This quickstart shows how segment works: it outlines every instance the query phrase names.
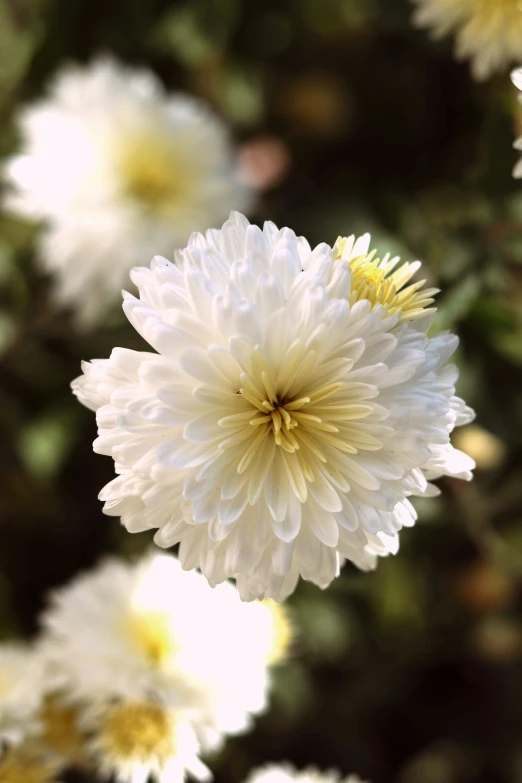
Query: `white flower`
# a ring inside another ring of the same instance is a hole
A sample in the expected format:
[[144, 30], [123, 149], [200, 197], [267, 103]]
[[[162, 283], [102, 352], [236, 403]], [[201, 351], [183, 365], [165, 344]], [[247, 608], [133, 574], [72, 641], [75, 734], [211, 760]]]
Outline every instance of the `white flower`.
[[473, 76], [478, 80], [482, 80], [520, 58], [522, 51], [522, 14], [519, 0], [412, 0], [419, 6], [414, 15], [414, 21], [418, 26], [432, 28], [436, 37], [442, 37], [449, 33], [456, 33], [456, 54], [459, 59], [470, 59]]
[[134, 565], [111, 558], [92, 573], [79, 576], [69, 585], [55, 593], [52, 605], [43, 617], [46, 656], [63, 675], [62, 688], [80, 703], [118, 698], [140, 702], [156, 699], [191, 714], [198, 737], [206, 748], [219, 746], [224, 734], [244, 731], [250, 724], [252, 715], [266, 707], [267, 661], [272, 629], [268, 624], [256, 623], [258, 608], [242, 604], [233, 585], [225, 584], [213, 591], [200, 574], [183, 572], [176, 558], [162, 554], [150, 554]]
[[4, 643], [0, 648], [0, 742], [6, 742], [10, 744], [17, 744], [38, 731], [39, 726], [38, 715], [46, 685], [44, 666], [40, 657], [37, 653], [24, 645], [16, 643]]
[[94, 736], [90, 744], [91, 751], [97, 762], [99, 772], [122, 783], [146, 783], [151, 778], [159, 783], [176, 783], [183, 781], [187, 770], [200, 781], [211, 780], [210, 770], [198, 759], [199, 745], [194, 729], [183, 713], [157, 702], [137, 702], [124, 700], [115, 702], [105, 702], [92, 708], [87, 714], [86, 725], [90, 725]]
[[[150, 269], [136, 268], [132, 274], [141, 298], [126, 295], [123, 308], [132, 324], [157, 353], [115, 348], [110, 359], [84, 364], [84, 376], [73, 383], [74, 392], [85, 405], [97, 411], [99, 434], [94, 450], [113, 457], [118, 475], [100, 494], [106, 513], [121, 517], [129, 532], [159, 528], [154, 541], [166, 547], [180, 542], [179, 558], [184, 569], [200, 568], [212, 585], [234, 576], [243, 600], [268, 596], [281, 601], [293, 591], [300, 576], [324, 588], [336, 577], [343, 557], [365, 570], [375, 566], [376, 556], [398, 551], [398, 530], [414, 524], [416, 516], [408, 496], [434, 493], [427, 481], [445, 474], [468, 479], [474, 462], [449, 444], [450, 431], [473, 418], [471, 411], [454, 395], [457, 369], [445, 364], [459, 343], [451, 334], [425, 335], [431, 316], [419, 318], [418, 309], [432, 298], [403, 287], [411, 275], [412, 267], [390, 273], [395, 261], [367, 256], [369, 236], [337, 242], [335, 255], [325, 243], [312, 250], [305, 239], [268, 222], [262, 231], [235, 212], [221, 230], [192, 235], [188, 247], [177, 255], [178, 266], [156, 257]], [[413, 320], [404, 320], [400, 305], [402, 290]], [[380, 278], [389, 274], [391, 286]]]
[[286, 762], [278, 764], [268, 764], [252, 771], [245, 780], [245, 783], [363, 783], [358, 776], [353, 775], [343, 778], [340, 773], [336, 770], [321, 771], [314, 767], [308, 767], [300, 771], [297, 770], [290, 764]]
[[16, 191], [7, 205], [27, 216], [47, 221], [41, 237], [40, 255], [46, 269], [56, 276], [57, 295], [61, 302], [72, 306], [86, 325], [99, 319], [112, 307], [131, 268], [159, 251], [171, 258], [174, 248], [184, 246], [191, 232], [222, 223], [233, 206], [249, 207], [250, 195], [240, 182], [226, 126], [197, 101], [183, 95], [167, 95], [153, 73], [126, 68], [109, 59], [99, 59], [87, 68], [68, 67], [57, 76], [47, 98], [23, 110], [20, 119], [23, 141], [22, 154], [9, 162], [6, 175]]

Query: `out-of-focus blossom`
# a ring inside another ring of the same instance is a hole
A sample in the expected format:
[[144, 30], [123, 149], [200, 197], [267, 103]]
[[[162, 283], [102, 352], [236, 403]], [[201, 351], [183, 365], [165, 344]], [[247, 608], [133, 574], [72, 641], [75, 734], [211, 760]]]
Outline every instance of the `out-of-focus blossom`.
[[210, 770], [197, 758], [200, 748], [194, 728], [190, 720], [179, 710], [171, 708], [158, 701], [138, 702], [126, 700], [118, 701], [106, 700], [93, 708], [85, 721], [91, 721], [93, 737], [90, 746], [99, 772], [121, 783], [146, 783], [150, 779], [162, 783], [177, 783], [183, 781], [187, 771], [200, 781], [211, 780]]
[[280, 139], [269, 137], [259, 137], [243, 143], [239, 149], [239, 161], [240, 169], [243, 180], [253, 187], [262, 190], [267, 190], [279, 185], [286, 176], [291, 164], [291, 154], [287, 146]]
[[435, 37], [442, 37], [453, 32], [456, 36], [456, 56], [460, 59], [470, 59], [472, 72], [475, 79], [482, 80], [513, 62], [521, 58], [522, 48], [522, 13], [519, 0], [412, 0], [417, 6], [414, 16], [414, 21], [417, 26], [431, 28]]
[[351, 109], [350, 97], [341, 81], [329, 74], [312, 73], [300, 77], [288, 84], [281, 90], [279, 102], [279, 111], [299, 132], [328, 138], [339, 135], [345, 130], [350, 119]]
[[504, 609], [514, 602], [516, 594], [516, 587], [513, 577], [502, 568], [491, 563], [481, 561], [477, 561], [466, 568], [459, 576], [456, 586], [456, 592], [461, 602], [468, 610], [478, 613], [486, 613]]
[[64, 303], [73, 307], [85, 325], [97, 321], [112, 307], [131, 268], [159, 251], [171, 258], [175, 248], [185, 245], [191, 232], [221, 223], [232, 207], [248, 208], [252, 191], [241, 182], [227, 127], [198, 101], [183, 95], [167, 95], [152, 72], [128, 69], [109, 59], [99, 59], [87, 68], [68, 67], [56, 77], [46, 98], [21, 111], [22, 153], [8, 163], [7, 176], [14, 189], [7, 206], [27, 216], [45, 221], [40, 244], [40, 257], [46, 269], [55, 275], [57, 296]]
[[506, 453], [506, 448], [502, 440], [478, 424], [471, 424], [458, 431], [455, 436], [455, 446], [469, 454], [474, 460], [478, 469], [489, 470], [497, 468], [502, 462]]
[[252, 771], [246, 779], [245, 783], [363, 783], [357, 775], [350, 775], [343, 778], [340, 772], [336, 770], [331, 770], [321, 771], [315, 767], [308, 767], [299, 771], [290, 764], [285, 762], [277, 764], [269, 764]]
[[369, 250], [370, 237], [339, 239], [334, 250], [324, 243], [312, 250], [306, 239], [266, 222], [263, 231], [235, 212], [221, 230], [193, 235], [187, 248], [177, 254], [177, 266], [157, 257], [150, 267], [132, 271], [141, 298], [125, 295], [124, 309], [131, 323], [157, 353], [116, 348], [109, 359], [84, 363], [84, 375], [73, 383], [74, 394], [97, 414], [99, 433], [94, 450], [114, 458], [118, 475], [101, 493], [106, 513], [119, 517], [130, 532], [159, 528], [154, 541], [165, 547], [180, 543], [179, 557], [184, 570], [199, 567], [213, 586], [234, 576], [243, 600], [266, 596], [282, 601], [293, 591], [300, 576], [325, 589], [338, 574], [343, 557], [365, 570], [375, 566], [377, 556], [397, 552], [400, 528], [413, 525], [417, 517], [409, 496], [437, 494], [430, 480], [446, 475], [470, 480], [474, 462], [449, 443], [453, 428], [472, 419], [474, 414], [455, 394], [456, 366], [445, 364], [458, 345], [457, 337], [447, 333], [427, 337], [433, 292], [407, 283], [419, 264], [396, 267], [397, 259], [378, 261]]
[[226, 734], [243, 731], [251, 724], [251, 716], [265, 709], [268, 683], [268, 666], [274, 646], [275, 620], [268, 609], [242, 603], [232, 584], [224, 584], [212, 590], [200, 574], [184, 572], [176, 558], [154, 553], [133, 564], [113, 559], [104, 563], [94, 572], [80, 577], [54, 595], [53, 604], [44, 617], [46, 655], [56, 669], [63, 673], [63, 690], [80, 703], [105, 703], [113, 698], [136, 703], [160, 703], [189, 715], [198, 738], [205, 749], [218, 747]]

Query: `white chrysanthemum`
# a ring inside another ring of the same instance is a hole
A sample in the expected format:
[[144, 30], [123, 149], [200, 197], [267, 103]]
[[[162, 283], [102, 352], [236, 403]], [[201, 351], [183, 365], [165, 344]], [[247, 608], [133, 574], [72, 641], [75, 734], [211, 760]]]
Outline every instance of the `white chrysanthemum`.
[[17, 744], [29, 736], [37, 733], [39, 727], [38, 714], [46, 687], [45, 668], [39, 654], [24, 645], [16, 643], [6, 643], [0, 646], [0, 742], [4, 741], [10, 744]]
[[173, 706], [190, 711], [205, 748], [219, 744], [223, 733], [235, 733], [248, 727], [251, 715], [260, 712], [266, 705], [267, 668], [272, 630], [271, 625], [259, 623], [258, 607], [243, 605], [233, 585], [225, 584], [213, 591], [200, 574], [183, 572], [177, 558], [162, 554], [151, 554], [134, 564], [112, 559], [104, 563], [92, 573], [82, 575], [56, 593], [51, 608], [44, 614], [45, 648], [48, 659], [64, 674], [63, 688], [80, 702], [118, 697], [136, 700], [161, 699]]
[[470, 59], [473, 76], [478, 80], [486, 79], [494, 72], [519, 59], [522, 54], [522, 11], [519, 0], [413, 0], [418, 6], [414, 16], [414, 21], [418, 26], [432, 28], [436, 37], [441, 37], [451, 33], [456, 33], [456, 51], [458, 59]]
[[247, 207], [250, 197], [239, 179], [226, 126], [197, 101], [182, 95], [167, 95], [153, 73], [125, 68], [110, 59], [97, 60], [89, 68], [70, 67], [59, 74], [51, 88], [49, 97], [22, 111], [20, 119], [24, 146], [21, 155], [9, 162], [7, 174], [16, 191], [8, 203], [11, 208], [33, 218], [47, 221], [41, 239], [40, 255], [47, 270], [56, 275], [58, 299], [73, 306], [86, 324], [99, 319], [115, 302], [131, 268], [159, 251], [170, 258], [175, 248], [184, 246], [191, 232], [222, 223], [233, 206]]
[[308, 767], [300, 771], [297, 770], [290, 764], [286, 762], [277, 764], [268, 764], [252, 771], [245, 780], [245, 783], [363, 783], [357, 775], [351, 775], [345, 778], [336, 770], [321, 771], [314, 767]]
[[400, 527], [413, 525], [416, 517], [408, 496], [434, 492], [427, 481], [445, 474], [469, 479], [473, 461], [450, 446], [450, 432], [473, 415], [454, 394], [457, 369], [446, 365], [459, 340], [448, 333], [429, 338], [424, 334], [431, 317], [418, 312], [432, 297], [404, 288], [411, 320], [403, 320], [402, 289], [416, 267], [393, 271], [395, 261], [368, 256], [369, 236], [337, 242], [335, 255], [325, 243], [312, 250], [305, 239], [268, 222], [262, 231], [235, 212], [221, 230], [192, 235], [188, 248], [177, 255], [178, 266], [156, 257], [150, 267], [132, 271], [141, 298], [125, 295], [124, 309], [131, 323], [157, 353], [115, 349], [109, 359], [84, 364], [84, 375], [73, 383], [74, 392], [85, 405], [97, 411], [99, 434], [94, 450], [113, 457], [118, 475], [101, 493], [107, 514], [119, 516], [130, 532], [159, 528], [154, 541], [166, 547], [180, 542], [179, 558], [184, 569], [200, 568], [212, 585], [235, 576], [243, 600], [266, 595], [280, 601], [293, 591], [300, 575], [324, 588], [336, 577], [343, 556], [365, 570], [374, 566], [377, 556], [397, 551]]
[[188, 771], [201, 782], [212, 778], [208, 768], [198, 759], [199, 743], [191, 722], [181, 711], [170, 708], [159, 702], [122, 700], [94, 705], [86, 715], [86, 725], [91, 729], [93, 738], [90, 744], [91, 751], [101, 773], [114, 778], [119, 783], [146, 783], [151, 779], [160, 783], [181, 783]]

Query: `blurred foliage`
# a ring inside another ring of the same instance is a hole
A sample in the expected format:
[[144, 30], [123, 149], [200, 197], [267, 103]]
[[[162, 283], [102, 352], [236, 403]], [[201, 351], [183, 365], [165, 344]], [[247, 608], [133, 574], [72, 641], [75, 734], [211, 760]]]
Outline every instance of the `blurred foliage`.
[[[477, 410], [482, 429], [462, 434], [479, 465], [475, 482], [468, 487], [447, 479], [440, 498], [419, 502], [420, 523], [402, 534], [401, 552], [368, 575], [346, 566], [340, 579], [324, 594], [304, 583], [291, 601], [298, 632], [293, 658], [277, 671], [271, 709], [250, 735], [230, 741], [220, 757], [211, 761], [219, 783], [239, 783], [253, 765], [283, 759], [352, 771], [377, 783], [509, 783], [522, 779], [522, 623], [520, 586], [522, 575], [522, 190], [510, 173], [516, 159], [511, 143], [522, 127], [522, 114], [506, 74], [479, 86], [471, 81], [467, 66], [454, 63], [450, 42], [435, 43], [411, 28], [409, 0], [0, 0], [0, 154], [16, 150], [16, 112], [22, 102], [40, 95], [52, 74], [67, 60], [85, 61], [101, 50], [154, 69], [170, 89], [194, 92], [227, 118], [261, 170], [270, 169], [271, 149], [285, 164], [265, 179], [279, 184], [264, 192], [255, 218], [289, 225], [315, 242], [333, 242], [337, 235], [371, 230], [378, 250], [423, 259], [425, 276], [442, 290], [436, 327], [460, 332], [461, 392]], [[97, 494], [112, 475], [112, 463], [91, 453], [95, 418], [72, 400], [68, 384], [79, 372], [81, 358], [106, 357], [113, 345], [140, 346], [139, 340], [117, 311], [102, 330], [78, 334], [69, 315], [54, 308], [51, 285], [35, 264], [35, 228], [4, 214], [0, 219], [0, 429], [0, 635], [31, 634], [47, 591], [108, 552], [135, 553], [148, 545], [149, 535], [129, 536], [101, 512]]]

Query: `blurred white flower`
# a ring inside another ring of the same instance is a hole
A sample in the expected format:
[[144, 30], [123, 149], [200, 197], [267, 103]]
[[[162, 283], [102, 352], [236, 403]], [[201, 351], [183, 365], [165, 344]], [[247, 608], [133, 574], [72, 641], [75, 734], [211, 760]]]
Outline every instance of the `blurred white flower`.
[[302, 770], [298, 771], [290, 763], [285, 762], [277, 764], [268, 764], [252, 771], [245, 780], [245, 783], [363, 783], [358, 776], [353, 775], [343, 778], [337, 770], [320, 771], [315, 767], [308, 767]]
[[433, 28], [434, 37], [442, 37], [451, 33], [456, 33], [456, 54], [459, 59], [470, 59], [472, 72], [475, 79], [482, 80], [520, 58], [522, 51], [522, 13], [519, 0], [412, 0], [418, 7], [414, 15], [414, 21], [417, 26]]
[[30, 648], [18, 643], [5, 643], [0, 646], [0, 741], [5, 742], [10, 745], [19, 743], [38, 732], [39, 728], [38, 714], [46, 687], [45, 668], [39, 654]]
[[[450, 334], [425, 335], [432, 316], [418, 317], [432, 296], [406, 288], [412, 267], [392, 272], [395, 261], [378, 262], [369, 251], [369, 236], [338, 241], [335, 252], [325, 243], [312, 250], [306, 240], [266, 222], [263, 231], [235, 212], [221, 230], [192, 235], [188, 247], [177, 254], [177, 267], [161, 257], [131, 273], [141, 298], [126, 295], [123, 308], [132, 324], [157, 353], [115, 348], [110, 359], [84, 363], [84, 375], [72, 384], [80, 401], [97, 412], [99, 435], [94, 450], [113, 457], [118, 475], [101, 493], [105, 512], [119, 517], [130, 532], [159, 528], [154, 541], [166, 547], [180, 542], [179, 558], [184, 570], [199, 567], [212, 585], [234, 576], [243, 600], [266, 596], [281, 601], [293, 591], [300, 576], [324, 588], [338, 575], [342, 557], [365, 569], [375, 567], [376, 556], [398, 551], [398, 530], [414, 524], [416, 515], [408, 497], [437, 491], [427, 482], [444, 474], [470, 480], [473, 461], [450, 445], [450, 431], [471, 419], [473, 414], [455, 394], [456, 368], [446, 364], [459, 340]], [[401, 301], [409, 315], [404, 321]]]
[[132, 267], [159, 252], [171, 257], [175, 248], [185, 245], [191, 232], [221, 223], [233, 207], [249, 208], [250, 192], [240, 181], [227, 127], [200, 103], [185, 95], [167, 95], [153, 73], [126, 68], [109, 59], [99, 59], [87, 68], [68, 67], [55, 78], [48, 97], [22, 111], [20, 121], [23, 139], [23, 152], [8, 163], [7, 176], [15, 191], [7, 203], [10, 208], [34, 219], [44, 219], [46, 224], [41, 237], [40, 255], [46, 269], [55, 275], [58, 300], [73, 307], [85, 325], [98, 320], [113, 306]]
[[235, 588], [229, 583], [212, 590], [200, 574], [183, 572], [176, 557], [152, 553], [133, 565], [112, 558], [93, 572], [77, 577], [70, 585], [56, 592], [51, 606], [43, 618], [47, 657], [63, 674], [63, 690], [79, 703], [104, 702], [113, 697], [138, 702], [160, 702], [189, 714], [198, 737], [205, 749], [218, 747], [224, 734], [241, 732], [250, 726], [251, 715], [259, 713], [266, 705], [269, 651], [272, 640], [272, 623], [259, 622], [259, 608], [241, 603]]

